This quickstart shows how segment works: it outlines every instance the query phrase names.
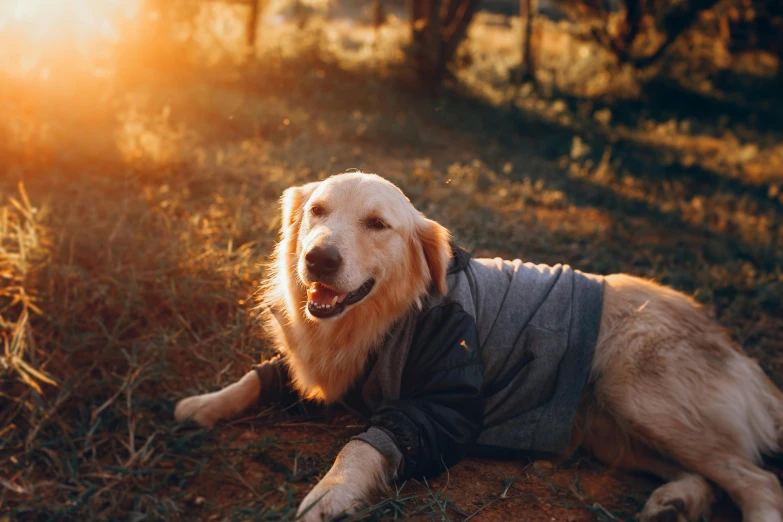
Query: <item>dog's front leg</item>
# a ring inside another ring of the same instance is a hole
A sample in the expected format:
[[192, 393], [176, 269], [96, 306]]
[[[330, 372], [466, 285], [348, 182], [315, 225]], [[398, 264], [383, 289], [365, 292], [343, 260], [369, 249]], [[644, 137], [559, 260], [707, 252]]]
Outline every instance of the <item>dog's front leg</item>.
[[354, 513], [368, 504], [373, 492], [388, 490], [388, 482], [393, 474], [388, 459], [372, 446], [366, 442], [355, 440], [348, 443], [339, 453], [333, 466], [318, 484], [310, 491], [301, 504], [297, 516], [304, 514], [301, 520], [305, 522], [318, 522], [330, 520], [342, 514]]
[[217, 421], [233, 417], [258, 403], [261, 390], [261, 384], [257, 372], [253, 370], [244, 375], [240, 380], [218, 391], [186, 398], [178, 402], [175, 409], [175, 418], [180, 422], [190, 419], [207, 428], [212, 428]]

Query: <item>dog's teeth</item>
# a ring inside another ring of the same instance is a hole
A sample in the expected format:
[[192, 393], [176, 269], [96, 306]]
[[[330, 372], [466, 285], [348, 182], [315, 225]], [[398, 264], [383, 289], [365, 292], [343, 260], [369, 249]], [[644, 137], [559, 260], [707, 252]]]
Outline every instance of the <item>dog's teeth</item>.
[[338, 296], [336, 295], [335, 295], [332, 300], [331, 304], [329, 305], [330, 307], [335, 305], [336, 304], [338, 300]]

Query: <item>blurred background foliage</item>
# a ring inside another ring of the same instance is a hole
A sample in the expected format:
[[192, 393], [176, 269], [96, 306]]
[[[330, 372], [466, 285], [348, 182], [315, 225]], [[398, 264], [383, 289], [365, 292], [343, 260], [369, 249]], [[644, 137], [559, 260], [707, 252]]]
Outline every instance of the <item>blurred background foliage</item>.
[[[209, 1], [179, 0], [7, 0], [0, 5], [0, 337], [0, 520], [290, 520], [298, 502], [361, 422], [338, 412], [257, 412], [210, 432], [174, 425], [172, 414], [175, 399], [227, 385], [272, 350], [254, 318], [254, 297], [280, 226], [277, 201], [284, 188], [355, 168], [382, 174], [403, 188], [417, 207], [452, 230], [457, 240], [476, 255], [512, 257], [603, 273], [624, 272], [655, 279], [695, 296], [779, 385], [783, 383], [783, 101], [781, 3], [773, 0], [589, 1], [517, 0], [305, 0]], [[579, 455], [568, 466], [469, 459], [432, 483], [401, 485], [362, 517], [472, 520], [632, 519], [655, 483], [615, 472]], [[729, 504], [721, 506], [717, 520], [739, 519]]]

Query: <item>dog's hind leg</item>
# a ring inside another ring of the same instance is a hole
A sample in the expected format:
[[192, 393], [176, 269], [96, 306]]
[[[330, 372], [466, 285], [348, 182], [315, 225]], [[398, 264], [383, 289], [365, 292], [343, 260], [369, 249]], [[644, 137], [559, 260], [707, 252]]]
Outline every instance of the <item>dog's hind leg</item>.
[[[669, 428], [659, 429], [654, 421], [641, 428], [650, 434], [645, 438], [655, 441], [656, 448], [670, 456], [692, 473], [683, 475], [675, 481], [670, 483], [655, 491], [645, 506], [645, 512], [654, 512], [657, 506], [665, 503], [665, 499], [671, 492], [668, 488], [676, 488], [678, 498], [687, 497], [689, 493], [694, 494], [704, 503], [711, 504], [714, 500], [714, 494], [707, 494], [711, 487], [705, 478], [725, 490], [740, 508], [745, 522], [783, 522], [783, 490], [775, 475], [760, 468], [747, 458], [734, 452], [723, 443], [712, 437], [697, 433], [670, 431]], [[698, 512], [699, 501], [689, 503], [688, 508]], [[689, 513], [688, 520], [694, 520]]]
[[640, 522], [673, 522], [696, 521], [710, 518], [711, 509], [716, 499], [716, 494], [720, 492], [700, 475], [684, 472], [676, 479], [661, 486], [655, 490], [645, 504], [640, 517]]
[[702, 476], [726, 491], [742, 511], [744, 522], [783, 522], [783, 489], [775, 475], [762, 469], [757, 465], [762, 455], [775, 449], [774, 431], [771, 427], [773, 411], [772, 397], [757, 365], [742, 355], [734, 353], [725, 363], [724, 371], [712, 377], [712, 385], [701, 389], [678, 386], [649, 386], [651, 382], [636, 382], [631, 396], [638, 394], [636, 400], [620, 401], [619, 410], [630, 426], [658, 451], [673, 459], [684, 468]]
[[[627, 470], [648, 472], [670, 481], [656, 490], [645, 505], [641, 520], [647, 522], [698, 520], [703, 515], [707, 515], [719, 492], [709, 481], [726, 491], [743, 512], [743, 520], [747, 522], [783, 522], [783, 490], [775, 475], [761, 469], [750, 460], [736, 452], [731, 443], [727, 444], [708, 429], [703, 432], [696, 432], [678, 427], [670, 422], [660, 422], [653, 418], [627, 411], [618, 415], [624, 426], [633, 426], [634, 434], [626, 436], [626, 442], [619, 444], [613, 439], [600, 432], [585, 437], [584, 446], [604, 462]], [[619, 451], [626, 452], [618, 456]]]
[[696, 521], [710, 516], [711, 508], [717, 498], [722, 492], [699, 475], [687, 472], [680, 466], [666, 459], [628, 434], [608, 412], [597, 413], [593, 405], [585, 404], [580, 413], [581, 417], [579, 424], [585, 428], [581, 435], [584, 447], [605, 464], [625, 470], [652, 474], [668, 482], [655, 490], [645, 504], [640, 515], [640, 522], [677, 522]]
[[190, 419], [207, 428], [212, 428], [217, 421], [234, 417], [258, 403], [261, 390], [261, 385], [255, 369], [244, 375], [240, 380], [218, 391], [186, 398], [179, 401], [175, 409], [175, 418], [180, 422]]
[[759, 366], [734, 345], [721, 329], [701, 312], [692, 300], [672, 290], [630, 276], [611, 276], [606, 279], [601, 325], [591, 373], [592, 390], [597, 411], [607, 412], [628, 437], [644, 445], [688, 472], [701, 476], [726, 491], [740, 508], [745, 522], [783, 522], [783, 489], [775, 476], [756, 466], [762, 456], [779, 450], [781, 393], [772, 387]]

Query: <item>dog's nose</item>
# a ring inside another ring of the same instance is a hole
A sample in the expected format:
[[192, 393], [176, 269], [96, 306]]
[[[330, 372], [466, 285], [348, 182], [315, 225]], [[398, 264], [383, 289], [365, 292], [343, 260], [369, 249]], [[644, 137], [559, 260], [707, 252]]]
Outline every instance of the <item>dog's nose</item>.
[[314, 275], [318, 277], [322, 277], [331, 275], [338, 271], [342, 263], [342, 258], [337, 248], [332, 246], [316, 246], [309, 250], [305, 256], [305, 259], [308, 270]]

